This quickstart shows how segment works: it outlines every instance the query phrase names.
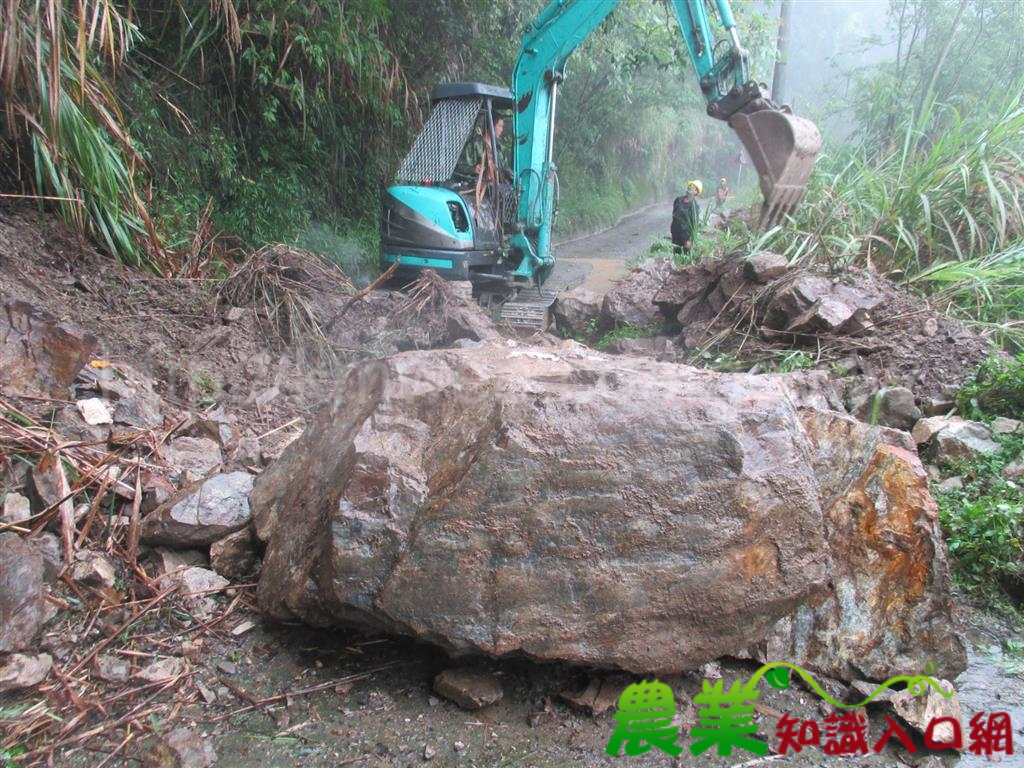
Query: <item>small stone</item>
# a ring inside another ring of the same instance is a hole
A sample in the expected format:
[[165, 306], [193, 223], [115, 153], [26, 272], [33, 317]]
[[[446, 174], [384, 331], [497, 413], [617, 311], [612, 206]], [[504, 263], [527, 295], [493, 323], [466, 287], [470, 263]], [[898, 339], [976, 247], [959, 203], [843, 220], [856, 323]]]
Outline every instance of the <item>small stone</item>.
[[107, 589], [114, 587], [116, 577], [115, 571], [111, 562], [101, 554], [89, 552], [79, 552], [80, 559], [72, 567], [70, 576], [73, 580], [86, 586]]
[[8, 492], [5, 496], [3, 501], [2, 514], [0, 518], [4, 524], [18, 523], [31, 517], [31, 506], [28, 498], [16, 492]]
[[113, 423], [113, 416], [106, 401], [98, 398], [90, 398], [77, 401], [76, 405], [84, 421], [89, 425], [94, 426]]
[[423, 759], [428, 761], [433, 759], [437, 753], [435, 748], [428, 744], [424, 746], [423, 753]]
[[232, 661], [223, 660], [217, 663], [217, 669], [226, 674], [231, 675], [236, 674], [236, 666]]
[[189, 549], [183, 550], [174, 550], [163, 547], [156, 547], [149, 558], [155, 565], [156, 569], [155, 574], [158, 578], [167, 574], [178, 573], [193, 566], [204, 567], [209, 565], [208, 558], [202, 551]]
[[57, 579], [63, 566], [63, 555], [60, 541], [56, 534], [48, 532], [42, 532], [27, 541], [42, 555], [45, 582], [52, 582]]
[[193, 728], [179, 727], [166, 734], [148, 742], [148, 747], [142, 755], [142, 764], [144, 768], [208, 768], [216, 763], [217, 755], [209, 739]]
[[939, 464], [950, 464], [961, 461], [969, 461], [984, 455], [989, 455], [1001, 452], [1002, 447], [992, 439], [991, 433], [985, 425], [979, 422], [961, 420], [950, 424], [944, 429], [936, 433], [932, 441], [930, 452]]
[[473, 710], [497, 703], [502, 699], [503, 693], [500, 681], [491, 673], [472, 669], [458, 668], [446, 670], [435, 677], [433, 685], [435, 693], [452, 701], [464, 709]]
[[466, 750], [466, 745], [460, 741], [456, 741], [453, 745], [454, 751], [459, 752]]
[[918, 421], [914, 426], [912, 430], [912, 437], [918, 445], [923, 445], [929, 443], [935, 435], [948, 427], [953, 423], [960, 420], [959, 417], [934, 416], [924, 418]]
[[29, 688], [41, 682], [49, 672], [52, 666], [52, 658], [49, 654], [29, 655], [16, 653], [8, 656], [0, 662], [0, 693], [8, 691]]
[[190, 489], [146, 516], [141, 525], [141, 537], [144, 542], [179, 547], [205, 547], [245, 527], [249, 523], [251, 516], [248, 498], [253, 486], [253, 476], [246, 472], [234, 472], [212, 476], [197, 489]]
[[188, 668], [187, 662], [183, 659], [178, 657], [171, 657], [152, 662], [134, 675], [134, 679], [144, 683], [151, 683], [164, 682], [178, 677], [186, 672]]
[[263, 390], [258, 394], [254, 395], [252, 399], [255, 404], [260, 407], [264, 407], [280, 395], [280, 390], [276, 385]]
[[221, 590], [229, 584], [227, 580], [212, 571], [204, 568], [192, 566], [172, 576], [172, 580], [179, 584], [180, 591], [189, 596], [203, 597]]
[[1024, 460], [1018, 460], [1004, 467], [1002, 475], [1006, 480], [1013, 481], [1024, 479]]
[[234, 580], [240, 580], [253, 574], [259, 568], [259, 558], [255, 549], [255, 538], [250, 527], [247, 526], [241, 530], [213, 543], [210, 548], [210, 560], [213, 570], [226, 578]]
[[130, 665], [128, 661], [119, 657], [108, 654], [101, 654], [96, 657], [94, 664], [95, 673], [98, 678], [110, 682], [124, 682], [129, 678], [130, 672]]
[[963, 488], [963, 481], [961, 477], [950, 477], [938, 484], [935, 489], [937, 494], [945, 494], [960, 490]]
[[996, 417], [992, 422], [991, 427], [993, 434], [1019, 434], [1024, 432], [1024, 422], [1016, 419], [1001, 417]]
[[190, 483], [201, 480], [222, 465], [222, 456], [220, 446], [214, 441], [208, 438], [184, 437], [177, 437], [161, 451], [163, 457], [168, 464], [178, 470], [185, 481]]
[[[958, 695], [949, 681], [938, 679], [934, 681], [947, 693], [952, 693], [951, 698], [946, 698], [929, 685], [923, 695], [914, 695], [910, 689], [895, 692], [890, 700], [897, 714], [919, 733], [924, 733], [931, 721], [937, 718], [951, 718], [962, 723], [962, 714]], [[945, 722], [935, 727], [932, 734], [935, 741], [940, 744], [948, 744], [953, 741], [955, 732], [951, 723]]]
[[231, 630], [231, 634], [236, 637], [240, 636], [252, 630], [255, 626], [254, 622], [246, 620], [242, 622], [233, 629]]
[[215, 702], [217, 698], [216, 693], [201, 682], [197, 682], [196, 686], [201, 696], [206, 704], [211, 704]]
[[223, 316], [226, 323], [235, 323], [240, 321], [246, 317], [250, 311], [242, 307], [229, 307]]
[[873, 396], [867, 397], [854, 408], [853, 415], [862, 421], [908, 431], [912, 429], [922, 416], [920, 409], [916, 405], [914, 395], [909, 389], [902, 387], [889, 387], [878, 390]]
[[441, 702], [439, 698], [432, 696], [428, 696], [428, 706], [432, 707], [436, 707]]
[[162, 426], [163, 418], [161, 411], [162, 401], [155, 393], [141, 392], [120, 400], [116, 404], [114, 412], [114, 419], [117, 423], [140, 429], [150, 429]]

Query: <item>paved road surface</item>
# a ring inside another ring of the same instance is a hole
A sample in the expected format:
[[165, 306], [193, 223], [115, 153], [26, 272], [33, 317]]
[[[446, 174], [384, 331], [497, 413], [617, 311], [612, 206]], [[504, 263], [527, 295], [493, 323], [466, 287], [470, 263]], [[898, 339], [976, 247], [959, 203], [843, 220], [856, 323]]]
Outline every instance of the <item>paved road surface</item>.
[[654, 241], [668, 234], [671, 212], [671, 202], [665, 202], [648, 207], [624, 218], [613, 228], [594, 234], [555, 245], [556, 267], [544, 287], [560, 291], [568, 290], [581, 284], [600, 294], [607, 292], [627, 271], [630, 262], [648, 250]]

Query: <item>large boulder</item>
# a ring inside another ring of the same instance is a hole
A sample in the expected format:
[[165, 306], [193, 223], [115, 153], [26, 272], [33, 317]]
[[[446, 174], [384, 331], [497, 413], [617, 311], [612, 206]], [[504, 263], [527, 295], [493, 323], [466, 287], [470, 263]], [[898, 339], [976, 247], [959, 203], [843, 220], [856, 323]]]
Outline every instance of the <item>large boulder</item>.
[[94, 337], [23, 301], [10, 300], [3, 302], [0, 308], [0, 388], [7, 394], [68, 399], [71, 385], [79, 371], [88, 360], [97, 341]]
[[[259, 591], [260, 604], [269, 617], [321, 625], [356, 623], [422, 638], [457, 652], [512, 653], [659, 674], [677, 672], [781, 636], [787, 619], [791, 637], [803, 641], [801, 660], [839, 670], [869, 647], [900, 651], [888, 665], [872, 656], [871, 676], [903, 673], [932, 659], [948, 677], [965, 667], [964, 647], [952, 635], [945, 554], [924, 481], [906, 500], [891, 479], [922, 476], [920, 464], [896, 433], [866, 425], [827, 409], [828, 396], [786, 376], [725, 375], [645, 360], [607, 357], [569, 342], [557, 349], [486, 344], [474, 349], [411, 352], [356, 365], [302, 437], [257, 479], [251, 498], [257, 534], [267, 545]], [[818, 639], [815, 625], [800, 621], [806, 610], [822, 610], [834, 631]], [[866, 611], [853, 597], [884, 592], [877, 610]], [[837, 631], [852, 627], [857, 638], [845, 644]]]

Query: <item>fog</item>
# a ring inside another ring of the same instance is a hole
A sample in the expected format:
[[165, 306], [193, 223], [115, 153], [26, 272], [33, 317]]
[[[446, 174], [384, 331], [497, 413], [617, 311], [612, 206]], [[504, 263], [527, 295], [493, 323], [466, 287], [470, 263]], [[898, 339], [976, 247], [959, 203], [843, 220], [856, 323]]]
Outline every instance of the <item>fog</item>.
[[[833, 133], [844, 134], [850, 129], [853, 116], [845, 107], [851, 85], [849, 75], [857, 69], [893, 57], [895, 53], [894, 32], [890, 29], [888, 0], [793, 0], [790, 46], [787, 67], [787, 92], [781, 96], [799, 114], [819, 121], [825, 129]], [[772, 12], [778, 18], [779, 4], [773, 3]]]

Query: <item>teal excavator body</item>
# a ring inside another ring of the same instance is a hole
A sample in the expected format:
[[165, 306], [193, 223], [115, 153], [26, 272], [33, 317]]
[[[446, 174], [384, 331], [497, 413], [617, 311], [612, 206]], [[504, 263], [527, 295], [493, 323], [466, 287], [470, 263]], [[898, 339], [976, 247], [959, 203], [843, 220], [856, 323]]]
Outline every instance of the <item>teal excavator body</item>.
[[[558, 91], [568, 57], [622, 0], [552, 0], [527, 29], [513, 75], [512, 90], [478, 83], [442, 83], [432, 94], [433, 111], [397, 174], [397, 184], [385, 190], [382, 215], [381, 265], [385, 270], [398, 262], [398, 277], [407, 278], [428, 267], [449, 279], [473, 281], [476, 293], [494, 296], [513, 294], [524, 286], [541, 286], [555, 265], [551, 239], [557, 208], [558, 177], [553, 155]], [[815, 125], [772, 103], [758, 84], [749, 80], [748, 54], [740, 44], [728, 0], [713, 0], [718, 19], [709, 15], [705, 0], [670, 0], [711, 117], [730, 122], [757, 168], [764, 199], [761, 224], [772, 224], [791, 212], [802, 196], [822, 140]], [[510, 120], [512, 131], [503, 130]]]

